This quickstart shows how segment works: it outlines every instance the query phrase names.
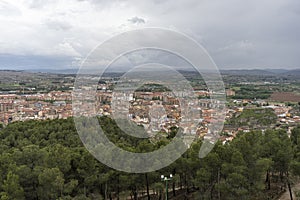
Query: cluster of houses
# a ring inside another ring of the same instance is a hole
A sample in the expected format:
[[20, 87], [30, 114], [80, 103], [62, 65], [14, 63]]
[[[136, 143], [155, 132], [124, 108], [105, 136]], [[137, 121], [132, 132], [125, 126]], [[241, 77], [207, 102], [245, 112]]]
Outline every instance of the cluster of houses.
[[[161, 92], [148, 92], [136, 91], [132, 93], [115, 93], [103, 86], [92, 99], [96, 100], [95, 111], [97, 116], [124, 117], [144, 127], [150, 135], [156, 132], [162, 132], [169, 133], [173, 127], [179, 127], [183, 128], [183, 133], [188, 135], [207, 136], [213, 137], [214, 133], [209, 130], [209, 124], [214, 123], [222, 123], [223, 119], [222, 114], [218, 108], [219, 103], [209, 99], [210, 93], [207, 91], [195, 91], [194, 93], [197, 98], [191, 99], [187, 102], [183, 97], [187, 94], [175, 94], [169, 91]], [[72, 103], [72, 96], [71, 92], [54, 91], [44, 94], [32, 94], [28, 95], [6, 94], [0, 95], [0, 123], [5, 124], [16, 121], [23, 121], [32, 119], [37, 120], [67, 118], [73, 116]], [[300, 117], [291, 112], [293, 107], [282, 104], [261, 101], [239, 100], [230, 100], [232, 104], [224, 108], [226, 121], [246, 109], [259, 106], [263, 108], [271, 108], [277, 116], [277, 123], [282, 125], [287, 124], [296, 124], [300, 122]], [[240, 127], [236, 128], [225, 125], [220, 138], [225, 142], [233, 139], [238, 131], [248, 132], [250, 127]], [[80, 104], [82, 110], [86, 111], [83, 115], [88, 116], [91, 105], [85, 104]], [[234, 91], [226, 91], [227, 95], [234, 95]]]
[[0, 95], [0, 123], [5, 124], [17, 121], [33, 120], [43, 120], [48, 119], [67, 118], [72, 116], [71, 93], [69, 92], [52, 91], [52, 92], [44, 94], [16, 95], [18, 94], [6, 94]]
[[221, 134], [220, 140], [225, 143], [234, 139], [239, 132], [243, 132], [245, 133], [249, 132], [253, 129], [264, 131], [267, 129], [279, 129], [283, 127], [287, 129], [287, 134], [290, 136], [292, 129], [300, 124], [300, 115], [299, 117], [300, 110], [297, 111], [293, 106], [282, 103], [275, 102], [263, 100], [249, 100], [243, 99], [245, 100], [231, 100], [232, 104], [226, 108], [226, 119], [227, 121], [235, 116], [237, 116], [241, 113], [246, 109], [255, 109], [259, 108], [264, 109], [271, 109], [277, 117], [276, 123], [263, 126], [252, 126], [254, 127], [247, 126], [243, 126], [235, 127], [225, 123], [223, 130]]

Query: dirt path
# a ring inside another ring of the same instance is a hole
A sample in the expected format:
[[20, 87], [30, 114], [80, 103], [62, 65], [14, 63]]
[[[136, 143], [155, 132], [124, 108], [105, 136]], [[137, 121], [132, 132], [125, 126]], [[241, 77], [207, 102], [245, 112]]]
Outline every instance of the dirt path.
[[[290, 195], [288, 190], [277, 200], [290, 200]], [[294, 187], [293, 185], [292, 191], [299, 190], [300, 190], [300, 183], [296, 184]], [[293, 194], [293, 199], [296, 200], [300, 200], [300, 198], [297, 199], [294, 193]]]

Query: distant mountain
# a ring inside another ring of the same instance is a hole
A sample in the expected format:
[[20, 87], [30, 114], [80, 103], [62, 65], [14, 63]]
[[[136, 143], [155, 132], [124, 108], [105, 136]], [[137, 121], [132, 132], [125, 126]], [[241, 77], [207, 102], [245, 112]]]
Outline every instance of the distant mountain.
[[288, 72], [291, 70], [283, 69], [263, 69], [266, 71], [271, 72], [277, 74], [283, 74]]
[[256, 76], [299, 76], [300, 74], [300, 69], [289, 70], [285, 69], [252, 69], [246, 70], [240, 69], [242, 70], [220, 70], [221, 74], [226, 75], [240, 75], [245, 76], [249, 75]]
[[226, 75], [246, 75], [259, 76], [263, 76], [276, 75], [276, 73], [270, 71], [257, 69], [251, 69], [249, 70], [221, 70], [221, 74]]
[[24, 70], [16, 70], [4, 69], [0, 69], [0, 72], [24, 72]]
[[[243, 69], [234, 69], [230, 70], [220, 70], [221, 75], [228, 75], [247, 76], [279, 76], [300, 76], [300, 69], [295, 69], [291, 70], [285, 69], [251, 69], [247, 70]], [[0, 70], [1, 71], [22, 72], [32, 72], [36, 73], [39, 72], [43, 73], [64, 74], [75, 74], [79, 71], [78, 70], [77, 68], [59, 69], [47, 69], [39, 68], [41, 69], [36, 69], [16, 70]], [[182, 70], [177, 70], [181, 73], [182, 72], [188, 73], [193, 73], [193, 72]], [[110, 74], [112, 71], [108, 71]], [[117, 72], [119, 71], [114, 71], [112, 72]]]
[[284, 75], [291, 76], [300, 76], [300, 69], [296, 69], [294, 70], [290, 70], [284, 73]]
[[76, 74], [78, 70], [79, 69], [59, 69], [61, 70], [55, 69], [30, 69], [25, 71], [37, 73], [38, 72], [47, 73], [62, 74]]

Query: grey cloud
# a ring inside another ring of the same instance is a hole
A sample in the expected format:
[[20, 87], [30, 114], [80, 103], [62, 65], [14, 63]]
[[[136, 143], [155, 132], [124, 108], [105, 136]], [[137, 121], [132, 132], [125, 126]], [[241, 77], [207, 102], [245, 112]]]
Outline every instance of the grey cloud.
[[140, 18], [136, 16], [134, 17], [133, 17], [127, 20], [130, 22], [134, 24], [145, 24], [145, 20], [142, 18]]
[[56, 30], [60, 31], [59, 30], [65, 31], [68, 30], [72, 28], [72, 25], [64, 21], [57, 20], [53, 20], [49, 19], [45, 21], [45, 25], [50, 29]]
[[0, 54], [0, 70], [7, 69], [11, 70], [38, 69], [48, 69], [46, 68], [53, 69], [60, 69], [64, 68], [71, 67], [71, 65], [74, 60], [74, 58], [69, 56], [36, 56], [32, 55], [28, 56], [20, 55], [4, 54]]
[[44, 8], [47, 4], [51, 3], [49, 1], [45, 0], [31, 0], [27, 1], [27, 4], [29, 8], [35, 9]]
[[295, 68], [299, 66], [299, 60], [295, 55], [297, 51], [296, 46], [300, 46], [300, 41], [299, 37], [300, 33], [300, 16], [295, 10], [300, 1], [294, 0], [282, 0], [274, 1], [268, 0], [238, 1], [234, 0], [214, 1], [203, 0], [201, 1], [191, 0], [184, 4], [177, 0], [162, 5], [158, 8], [155, 4], [148, 1], [144, 3], [140, 1], [139, 5], [142, 13], [148, 17], [151, 21], [152, 26], [158, 24], [163, 27], [173, 27], [177, 30], [191, 35], [195, 38], [201, 38], [201, 43], [206, 48], [220, 68], [231, 68], [248, 67], [253, 68], [263, 66], [271, 67], [286, 66]]
[[[212, 0], [170, 0], [166, 1], [158, 0], [141, 1], [137, 0], [114, 0], [110, 1], [98, 0], [84, 0], [85, 2], [72, 1], [70, 10], [68, 7], [52, 11], [48, 4], [56, 1], [37, 0], [31, 2], [33, 7], [41, 7], [48, 12], [49, 20], [43, 21], [44, 26], [37, 25], [19, 30], [33, 29], [32, 33], [50, 30], [58, 30], [45, 35], [42, 42], [37, 43], [41, 46], [59, 42], [66, 37], [73, 37], [82, 43], [80, 47], [82, 55], [86, 55], [93, 46], [99, 42], [109, 38], [112, 33], [129, 30], [139, 25], [146, 27], [155, 27], [170, 28], [191, 36], [203, 45], [220, 68], [256, 68], [262, 66], [271, 68], [278, 67], [285, 67], [295, 68], [299, 67], [299, 56], [298, 49], [300, 45], [300, 0], [256, 0], [248, 1], [226, 0], [222, 1]], [[7, 4], [0, 0], [0, 14], [14, 13], [6, 11]], [[9, 31], [6, 35], [2, 34], [0, 38], [5, 42], [15, 41], [15, 37], [9, 41], [6, 37], [10, 37]], [[14, 30], [15, 26], [11, 26], [11, 21], [7, 19], [7, 24], [2, 25], [7, 29]], [[16, 28], [16, 39], [22, 36], [27, 36]], [[69, 11], [65, 16], [58, 16], [59, 12]], [[10, 9], [19, 12], [14, 6], [10, 4]], [[28, 42], [29, 49], [33, 46]], [[124, 17], [128, 21], [124, 24]], [[93, 18], [97, 20], [91, 22]], [[33, 38], [28, 38], [29, 42]], [[85, 9], [80, 10], [81, 6]], [[28, 37], [32, 34], [27, 33]]]

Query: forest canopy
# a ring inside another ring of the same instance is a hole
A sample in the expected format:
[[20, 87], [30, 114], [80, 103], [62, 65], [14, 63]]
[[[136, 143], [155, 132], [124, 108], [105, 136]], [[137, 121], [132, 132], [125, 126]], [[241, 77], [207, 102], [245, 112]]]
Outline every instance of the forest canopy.
[[[202, 159], [197, 158], [201, 144], [201, 140], [196, 141], [184, 155], [171, 165], [161, 170], [145, 174], [130, 174], [114, 170], [97, 161], [84, 147], [77, 134], [72, 117], [68, 119], [18, 122], [10, 124], [0, 131], [0, 199], [124, 199], [128, 198], [135, 199], [160, 199], [164, 198], [165, 185], [160, 178], [161, 174], [173, 174], [173, 178], [170, 182], [169, 197], [196, 199], [263, 199], [274, 198], [289, 187], [300, 173], [300, 128], [293, 129], [290, 139], [285, 130], [268, 130], [263, 133], [259, 131], [252, 131], [248, 133], [241, 133], [231, 142], [223, 145], [220, 141], [209, 155]], [[147, 140], [140, 140], [128, 137], [120, 131], [114, 121], [109, 118], [100, 118], [100, 123], [107, 133], [110, 140], [121, 147], [128, 148], [132, 146], [131, 151], [144, 152], [153, 150], [167, 144], [172, 137], [162, 137], [158, 142], [154, 143]]]

